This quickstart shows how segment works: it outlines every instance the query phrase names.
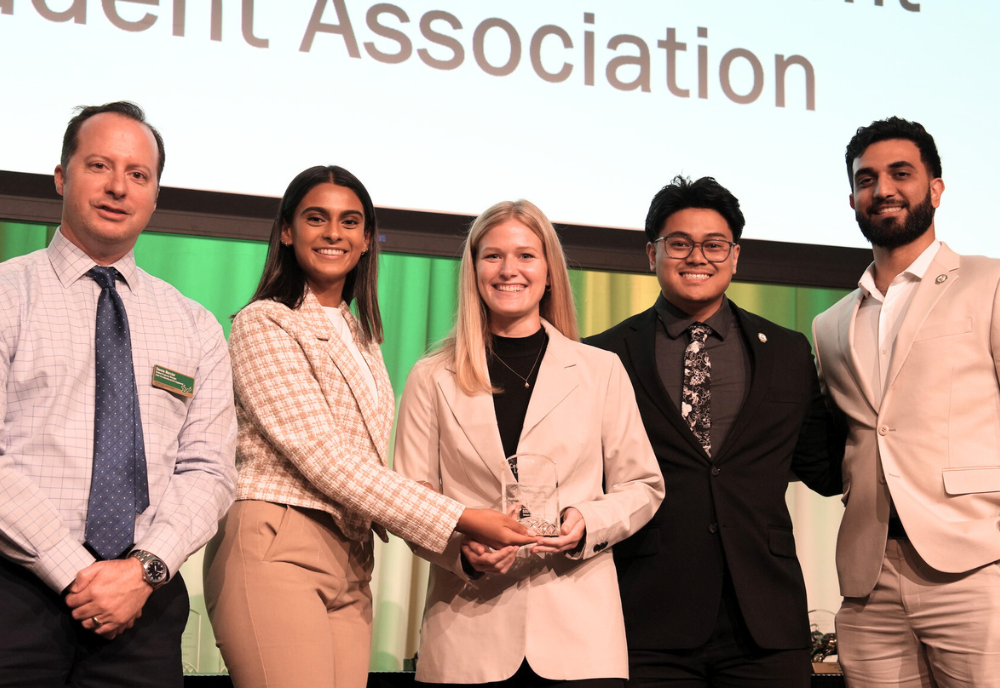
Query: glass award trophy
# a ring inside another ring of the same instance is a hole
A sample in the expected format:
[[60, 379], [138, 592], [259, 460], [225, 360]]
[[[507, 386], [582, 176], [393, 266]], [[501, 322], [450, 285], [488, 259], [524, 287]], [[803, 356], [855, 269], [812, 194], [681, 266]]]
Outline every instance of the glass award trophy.
[[502, 467], [501, 510], [527, 527], [532, 534], [552, 537], [560, 535], [560, 512], [558, 475], [556, 462], [544, 455], [525, 453], [519, 453], [505, 459]]

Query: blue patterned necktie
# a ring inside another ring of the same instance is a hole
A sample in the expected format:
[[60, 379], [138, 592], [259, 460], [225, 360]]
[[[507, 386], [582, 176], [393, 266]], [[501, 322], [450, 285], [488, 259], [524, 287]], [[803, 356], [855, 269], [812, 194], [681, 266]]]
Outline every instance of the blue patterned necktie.
[[133, 366], [129, 327], [125, 308], [115, 284], [120, 274], [114, 268], [94, 267], [87, 273], [103, 288], [98, 299], [95, 342], [96, 374], [94, 441], [94, 462], [85, 536], [87, 544], [102, 559], [116, 559], [133, 546], [135, 514], [144, 512], [149, 503], [147, 474], [139, 404]]
[[711, 455], [711, 417], [710, 413], [711, 393], [711, 364], [706, 347], [707, 338], [712, 331], [710, 327], [701, 323], [694, 323], [686, 329], [690, 335], [690, 342], [684, 352], [684, 379], [681, 397], [681, 414], [695, 436], [707, 454]]

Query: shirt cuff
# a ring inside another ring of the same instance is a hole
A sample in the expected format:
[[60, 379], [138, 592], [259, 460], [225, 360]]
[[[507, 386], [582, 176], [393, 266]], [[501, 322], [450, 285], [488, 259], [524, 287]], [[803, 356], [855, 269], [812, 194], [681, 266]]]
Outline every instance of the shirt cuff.
[[79, 571], [95, 563], [96, 559], [86, 548], [70, 536], [68, 536], [44, 552], [40, 553], [36, 561], [27, 568], [53, 590], [60, 594], [70, 585], [74, 582]]

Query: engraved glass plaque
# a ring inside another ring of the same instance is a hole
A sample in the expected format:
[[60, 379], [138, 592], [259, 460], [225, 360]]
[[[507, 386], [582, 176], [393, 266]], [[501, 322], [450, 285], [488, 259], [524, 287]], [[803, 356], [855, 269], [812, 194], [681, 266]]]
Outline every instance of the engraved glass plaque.
[[525, 453], [519, 453], [505, 459], [502, 469], [501, 509], [527, 527], [532, 534], [552, 537], [560, 535], [560, 512], [558, 475], [556, 462], [544, 455]]

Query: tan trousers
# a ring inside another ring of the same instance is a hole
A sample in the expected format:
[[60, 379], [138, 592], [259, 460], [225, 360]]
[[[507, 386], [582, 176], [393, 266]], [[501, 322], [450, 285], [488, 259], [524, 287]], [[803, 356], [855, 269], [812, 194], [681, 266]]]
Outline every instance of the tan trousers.
[[845, 598], [836, 620], [840, 660], [848, 688], [953, 688], [1000, 688], [1000, 566], [996, 563], [962, 574], [946, 574], [932, 569], [924, 563], [908, 540], [890, 539], [887, 544], [881, 573], [872, 594], [864, 598]]
[[359, 543], [345, 539], [328, 513], [261, 501], [237, 501], [220, 524], [220, 531], [206, 552], [205, 575], [206, 600], [217, 642], [236, 688], [296, 688], [309, 687], [364, 688], [367, 682], [372, 624], [370, 581], [373, 563], [371, 538]]

